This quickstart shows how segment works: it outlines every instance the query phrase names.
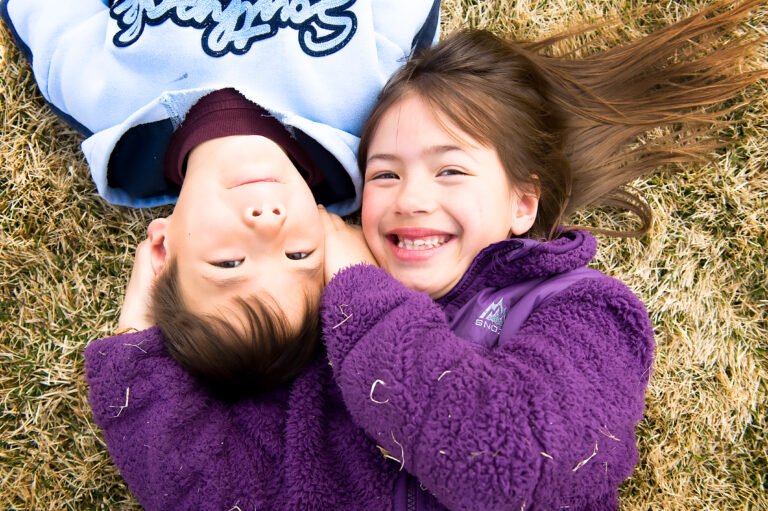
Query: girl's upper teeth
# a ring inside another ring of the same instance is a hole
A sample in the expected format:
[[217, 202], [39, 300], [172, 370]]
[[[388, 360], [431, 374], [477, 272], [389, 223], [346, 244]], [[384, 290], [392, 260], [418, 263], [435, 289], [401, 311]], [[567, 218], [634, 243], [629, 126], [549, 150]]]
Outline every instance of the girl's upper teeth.
[[437, 247], [443, 244], [448, 240], [448, 236], [430, 236], [432, 237], [414, 239], [398, 238], [397, 247], [408, 250], [423, 250]]

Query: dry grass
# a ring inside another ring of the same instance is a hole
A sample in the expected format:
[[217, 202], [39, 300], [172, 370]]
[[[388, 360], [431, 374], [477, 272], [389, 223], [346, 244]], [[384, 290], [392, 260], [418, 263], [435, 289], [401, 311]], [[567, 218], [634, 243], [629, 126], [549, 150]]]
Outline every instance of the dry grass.
[[[657, 221], [650, 235], [639, 241], [602, 239], [598, 267], [624, 280], [646, 301], [658, 333], [657, 361], [649, 393], [647, 417], [640, 426], [641, 461], [633, 478], [622, 488], [624, 510], [768, 510], [768, 401], [766, 245], [768, 241], [768, 90], [752, 90], [753, 106], [738, 112], [738, 144], [710, 165], [681, 169], [670, 177], [655, 177], [640, 183], [654, 205]], [[0, 30], [0, 94], [3, 136], [0, 140], [0, 322], [0, 372], [2, 411], [0, 430], [0, 509], [137, 509], [106, 453], [105, 448], [91, 421], [83, 375], [82, 350], [91, 339], [109, 333], [114, 326], [133, 249], [151, 216], [162, 213], [113, 208], [97, 198], [79, 149], [80, 137], [53, 116], [39, 95], [26, 62], [21, 59], [4, 28]], [[649, 29], [665, 17], [672, 20], [706, 1], [632, 2], [614, 0], [482, 1], [443, 0], [446, 31], [461, 26], [479, 26], [534, 37], [605, 16], [618, 17], [628, 25], [603, 31], [602, 40], [615, 40]], [[627, 9], [641, 5], [653, 5], [644, 17], [626, 16]], [[766, 8], [751, 23], [766, 33]]]

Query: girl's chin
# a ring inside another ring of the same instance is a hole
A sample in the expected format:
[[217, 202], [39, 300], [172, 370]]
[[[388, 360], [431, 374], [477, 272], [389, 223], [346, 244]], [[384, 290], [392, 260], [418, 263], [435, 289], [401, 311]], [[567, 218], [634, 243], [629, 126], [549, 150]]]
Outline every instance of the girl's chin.
[[409, 289], [427, 294], [434, 299], [441, 297], [453, 286], [449, 283], [444, 283], [434, 282], [434, 273], [424, 272], [420, 273], [407, 271], [405, 272], [398, 272], [392, 273], [393, 277]]

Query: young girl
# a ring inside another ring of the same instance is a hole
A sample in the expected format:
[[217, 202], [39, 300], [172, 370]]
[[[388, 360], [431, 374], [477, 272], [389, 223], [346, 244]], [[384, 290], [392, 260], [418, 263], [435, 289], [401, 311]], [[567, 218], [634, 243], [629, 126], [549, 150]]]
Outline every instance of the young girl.
[[[169, 358], [157, 329], [95, 341], [85, 351], [92, 409], [117, 466], [144, 508], [252, 509], [616, 509], [616, 489], [637, 460], [633, 428], [642, 415], [644, 390], [652, 366], [652, 331], [644, 307], [624, 285], [585, 267], [596, 250], [590, 234], [563, 227], [568, 214], [598, 199], [647, 215], [647, 208], [617, 187], [665, 162], [702, 156], [709, 146], [692, 135], [711, 133], [716, 112], [701, 113], [695, 107], [720, 103], [765, 74], [739, 72], [739, 60], [755, 48], [744, 36], [710, 53], [715, 35], [744, 17], [753, 0], [711, 18], [709, 10], [628, 46], [576, 62], [538, 55], [552, 41], [528, 45], [509, 44], [484, 33], [458, 34], [407, 66], [384, 92], [363, 138], [361, 160], [366, 166], [363, 227], [374, 254], [405, 286], [381, 270], [361, 265], [338, 271], [356, 260], [339, 240], [343, 238], [358, 248], [352, 231], [327, 216], [327, 273], [339, 273], [329, 284], [322, 306], [329, 361], [320, 356], [289, 385], [232, 403], [218, 400]], [[632, 150], [636, 136], [661, 124], [679, 129]]]
[[[398, 485], [414, 499], [433, 500], [417, 490], [419, 483], [450, 509], [617, 509], [619, 484], [630, 475], [637, 460], [634, 428], [643, 415], [645, 388], [651, 372], [654, 344], [652, 327], [644, 307], [625, 285], [588, 267], [597, 247], [592, 235], [566, 225], [569, 213], [590, 205], [611, 205], [641, 214], [640, 232], [647, 230], [651, 213], [640, 197], [619, 186], [663, 163], [706, 156], [714, 143], [711, 118], [721, 112], [698, 108], [726, 98], [766, 72], [739, 74], [735, 69], [747, 48], [735, 46], [716, 52], [691, 46], [709, 42], [711, 27], [731, 22], [752, 5], [745, 3], [710, 21], [705, 13], [622, 48], [578, 62], [543, 56], [537, 51], [550, 45], [510, 43], [483, 31], [459, 33], [410, 61], [385, 87], [364, 131], [359, 152], [360, 167], [365, 169], [362, 222], [365, 239], [381, 269], [363, 264], [340, 270], [327, 286], [322, 302], [324, 338], [334, 375], [353, 420], [403, 468]], [[658, 126], [670, 131], [633, 149], [635, 137]], [[326, 256], [327, 273], [349, 265], [349, 258]]]

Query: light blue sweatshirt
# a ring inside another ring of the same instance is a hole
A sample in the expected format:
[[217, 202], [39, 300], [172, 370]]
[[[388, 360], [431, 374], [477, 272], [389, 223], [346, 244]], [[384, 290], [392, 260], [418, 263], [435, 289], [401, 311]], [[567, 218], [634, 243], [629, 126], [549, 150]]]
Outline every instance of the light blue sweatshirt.
[[362, 124], [384, 83], [417, 46], [431, 45], [438, 37], [440, 0], [113, 0], [71, 0], [64, 4], [56, 0], [0, 0], [0, 9], [20, 48], [29, 57], [39, 89], [52, 108], [87, 137], [81, 145], [99, 193], [109, 202], [120, 205], [144, 207], [173, 203], [179, 190], [162, 178], [162, 158], [168, 139], [193, 104], [210, 91], [231, 86], [275, 115], [318, 160], [336, 165], [336, 178], [351, 179], [355, 194], [328, 208], [342, 215], [359, 207], [361, 180], [355, 156]]

